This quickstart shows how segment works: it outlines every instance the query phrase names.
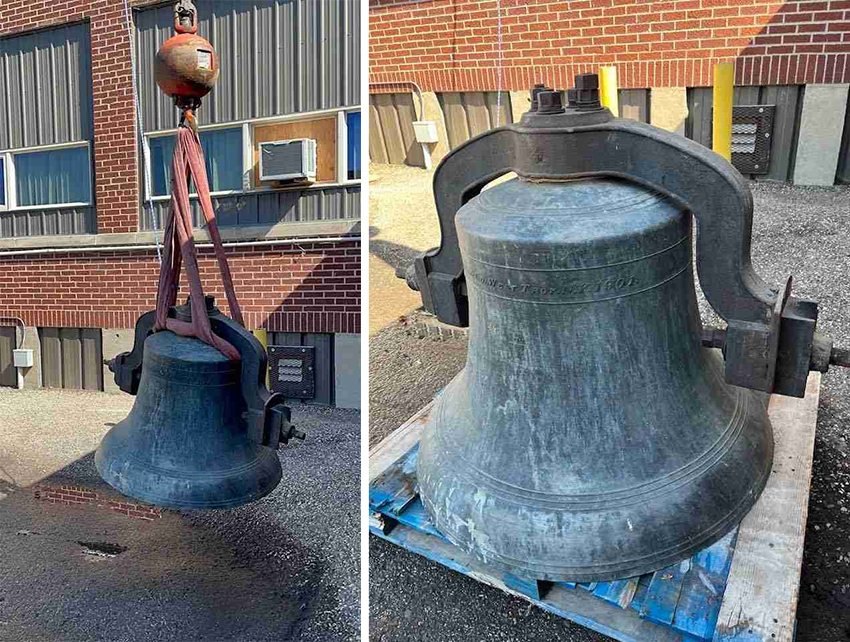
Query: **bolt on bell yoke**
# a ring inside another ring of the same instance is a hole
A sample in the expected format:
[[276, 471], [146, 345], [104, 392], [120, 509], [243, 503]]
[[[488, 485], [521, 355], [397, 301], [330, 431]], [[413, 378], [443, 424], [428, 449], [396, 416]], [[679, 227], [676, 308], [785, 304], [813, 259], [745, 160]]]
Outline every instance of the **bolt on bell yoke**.
[[[119, 491], [137, 499], [169, 508], [214, 508], [233, 507], [253, 501], [273, 491], [283, 475], [277, 451], [281, 443], [306, 437], [291, 424], [291, 412], [282, 395], [270, 393], [266, 387], [267, 355], [259, 341], [245, 328], [211, 203], [205, 166], [193, 112], [215, 81], [219, 69], [211, 45], [197, 35], [197, 12], [190, 0], [179, 0], [175, 6], [175, 36], [166, 42], [157, 55], [156, 79], [163, 91], [175, 97], [175, 105], [183, 111], [172, 163], [172, 203], [164, 234], [165, 248], [160, 273], [156, 308], [137, 319], [133, 351], [118, 355], [108, 364], [120, 389], [137, 397], [129, 416], [106, 433], [96, 453], [95, 464], [104, 480]], [[217, 310], [213, 297], [204, 296], [191, 230], [193, 225], [188, 193], [189, 178], [194, 181], [221, 272], [231, 318]], [[183, 306], [176, 305], [181, 266], [184, 260], [191, 294]]]
[[[532, 106], [519, 123], [492, 130], [451, 151], [435, 172], [434, 192], [442, 234], [441, 246], [420, 255], [404, 277], [421, 293], [425, 307], [445, 323], [469, 327], [468, 363], [436, 400], [419, 444], [417, 475], [422, 502], [437, 529], [481, 561], [523, 577], [547, 580], [602, 581], [634, 576], [669, 566], [718, 540], [740, 522], [759, 497], [771, 471], [774, 446], [766, 393], [803, 396], [809, 370], [828, 367], [831, 341], [815, 333], [817, 303], [790, 296], [790, 279], [783, 290], [770, 288], [752, 270], [749, 255], [753, 200], [743, 177], [719, 155], [683, 137], [636, 121], [616, 118], [600, 105], [596, 74], [578, 75], [565, 109], [560, 92], [538, 86], [532, 89]], [[723, 358], [704, 344], [692, 270], [692, 214], [699, 224], [697, 267], [705, 297], [729, 325], [724, 331], [710, 329], [708, 343], [723, 346]], [[519, 177], [481, 192], [486, 183], [512, 170]]]

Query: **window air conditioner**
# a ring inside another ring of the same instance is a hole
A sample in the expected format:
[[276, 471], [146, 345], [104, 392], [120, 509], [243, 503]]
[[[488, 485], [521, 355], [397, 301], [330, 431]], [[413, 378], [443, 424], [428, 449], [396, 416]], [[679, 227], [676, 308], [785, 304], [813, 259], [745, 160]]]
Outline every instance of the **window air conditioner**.
[[312, 139], [296, 139], [265, 142], [259, 144], [259, 157], [260, 181], [292, 181], [313, 182], [316, 178], [316, 141]]

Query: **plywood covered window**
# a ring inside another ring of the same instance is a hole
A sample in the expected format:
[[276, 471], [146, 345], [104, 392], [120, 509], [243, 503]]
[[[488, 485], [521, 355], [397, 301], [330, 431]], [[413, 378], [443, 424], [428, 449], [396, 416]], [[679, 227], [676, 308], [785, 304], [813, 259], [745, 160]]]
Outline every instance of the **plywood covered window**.
[[281, 187], [280, 183], [273, 181], [260, 181], [259, 166], [259, 144], [265, 142], [301, 139], [312, 139], [316, 141], [316, 183], [337, 183], [337, 146], [338, 142], [337, 127], [337, 118], [334, 114], [328, 117], [306, 120], [254, 125], [253, 157], [253, 185], [259, 187]]

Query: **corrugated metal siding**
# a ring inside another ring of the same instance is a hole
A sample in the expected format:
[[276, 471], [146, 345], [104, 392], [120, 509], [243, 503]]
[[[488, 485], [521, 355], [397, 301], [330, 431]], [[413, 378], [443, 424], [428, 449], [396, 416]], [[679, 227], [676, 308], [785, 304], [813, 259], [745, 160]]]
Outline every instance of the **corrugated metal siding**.
[[6, 238], [30, 236], [52, 235], [90, 234], [96, 232], [96, 216], [94, 207], [63, 208], [20, 210], [0, 212], [0, 238]]
[[0, 386], [11, 387], [17, 387], [17, 376], [16, 369], [13, 365], [13, 356], [12, 352], [15, 348], [17, 339], [16, 334], [16, 328], [11, 326], [0, 326]]
[[89, 31], [87, 25], [79, 24], [12, 37], [0, 38], [0, 150], [68, 142], [91, 140], [92, 124], [91, 72]]
[[[468, 140], [496, 126], [496, 120], [498, 92], [443, 92], [437, 94], [443, 113], [449, 140], [449, 145], [453, 149]], [[499, 126], [513, 123], [510, 96], [509, 92], [502, 92], [501, 101], [501, 113], [499, 117]]]
[[[280, 222], [306, 222], [361, 218], [361, 190], [359, 186], [318, 190], [290, 191], [274, 191], [213, 198], [218, 226], [273, 225]], [[152, 203], [158, 222], [158, 229], [162, 230], [171, 203], [165, 200]], [[197, 198], [191, 200], [194, 224], [197, 228], [205, 224]], [[149, 210], [145, 208], [142, 212], [142, 230], [152, 230]]]
[[[360, 0], [217, 0], [199, 3], [199, 33], [213, 44], [221, 60], [221, 73], [217, 84], [198, 112], [200, 124], [230, 122], [360, 104]], [[153, 59], [162, 43], [173, 35], [173, 17], [171, 5], [136, 11], [138, 79], [143, 123], [146, 131], [171, 129], [177, 126], [179, 118], [172, 101], [157, 88], [153, 76]]]
[[[798, 136], [799, 117], [804, 89], [802, 86], [790, 85], [786, 86], [757, 86], [735, 87], [733, 94], [733, 105], [762, 104], [776, 104], [775, 112], [769, 173], [764, 178], [780, 181], [791, 181]], [[712, 144], [712, 127], [713, 91], [710, 87], [688, 88], [688, 116], [686, 122], [686, 136], [710, 148]]]
[[377, 163], [405, 164], [421, 167], [425, 165], [421, 144], [416, 142], [412, 123], [417, 119], [413, 93], [399, 93], [395, 94], [370, 94], [370, 159]]
[[41, 349], [43, 386], [47, 388], [81, 389], [103, 391], [103, 374], [102, 333], [100, 329], [74, 328], [38, 328]]
[[618, 92], [618, 98], [620, 117], [634, 119], [648, 124], [650, 115], [650, 89], [620, 89]]
[[[92, 114], [90, 44], [88, 24], [78, 24], [0, 39], [0, 150], [88, 140], [92, 139]], [[93, 233], [97, 230], [94, 207], [0, 212], [0, 238], [44, 235]]]
[[[315, 381], [315, 397], [304, 402], [319, 405], [334, 405], [334, 369], [333, 334], [327, 333], [299, 333], [269, 332], [268, 337], [268, 345], [295, 346], [315, 346], [314, 355]], [[301, 399], [292, 399], [291, 403], [300, 403]]]

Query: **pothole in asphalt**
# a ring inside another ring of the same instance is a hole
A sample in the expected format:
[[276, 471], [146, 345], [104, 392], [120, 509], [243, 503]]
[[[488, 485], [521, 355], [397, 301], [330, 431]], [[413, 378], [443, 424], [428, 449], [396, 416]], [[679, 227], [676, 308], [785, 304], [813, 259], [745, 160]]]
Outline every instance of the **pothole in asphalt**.
[[84, 548], [83, 554], [101, 557], [114, 557], [128, 550], [128, 548], [121, 545], [104, 542], [89, 542], [77, 541], [78, 544]]

